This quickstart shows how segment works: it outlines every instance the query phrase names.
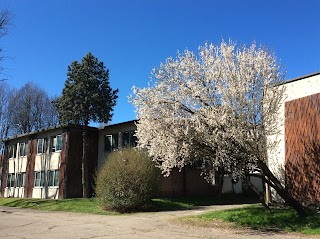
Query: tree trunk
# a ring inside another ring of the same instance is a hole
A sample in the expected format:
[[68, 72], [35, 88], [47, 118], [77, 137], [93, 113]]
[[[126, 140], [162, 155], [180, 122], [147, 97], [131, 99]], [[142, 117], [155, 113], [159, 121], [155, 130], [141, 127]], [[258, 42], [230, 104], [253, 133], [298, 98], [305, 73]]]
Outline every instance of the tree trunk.
[[260, 201], [266, 210], [270, 213], [271, 213], [271, 211], [270, 207], [266, 204], [263, 193], [260, 192], [257, 187], [256, 187], [252, 184], [250, 180], [250, 175], [247, 179], [246, 177], [246, 180], [249, 186], [258, 196]]
[[82, 164], [82, 181], [83, 197], [85, 198], [89, 198], [93, 195], [90, 195], [89, 180], [88, 160], [88, 154], [87, 156], [88, 148], [88, 123], [86, 123], [83, 128], [83, 145]]
[[218, 170], [218, 198], [220, 199], [222, 195], [222, 192], [224, 180], [224, 175], [225, 173], [223, 167], [219, 167]]
[[264, 175], [268, 177], [268, 178], [272, 183], [271, 187], [273, 187], [280, 196], [285, 202], [289, 204], [298, 214], [300, 216], [304, 216], [307, 214], [306, 213], [303, 207], [300, 202], [299, 202], [294, 198], [288, 192], [282, 185], [280, 182], [274, 175], [270, 170], [268, 166], [261, 160], [258, 160], [257, 165], [258, 163], [258, 166], [262, 171]]

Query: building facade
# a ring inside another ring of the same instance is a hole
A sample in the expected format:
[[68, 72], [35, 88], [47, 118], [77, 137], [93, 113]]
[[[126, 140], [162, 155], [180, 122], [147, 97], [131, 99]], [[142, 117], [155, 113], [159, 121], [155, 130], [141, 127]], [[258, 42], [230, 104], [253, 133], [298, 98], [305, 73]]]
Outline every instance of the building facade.
[[[285, 87], [285, 98], [279, 110], [279, 120], [278, 124], [280, 133], [268, 139], [272, 141], [277, 142], [277, 146], [273, 152], [269, 152], [268, 163], [270, 168], [275, 175], [280, 179], [283, 184], [298, 201], [305, 203], [320, 203], [320, 111], [320, 72], [289, 80], [278, 87]], [[273, 198], [277, 200], [277, 195], [273, 192]]]
[[[179, 171], [176, 167], [173, 169], [169, 177], [160, 177], [160, 183], [159, 196], [164, 197], [198, 196], [213, 196], [218, 194], [218, 186], [216, 183], [218, 180], [212, 183], [208, 183], [201, 174], [201, 168], [194, 166], [186, 166]], [[99, 130], [99, 149], [98, 170], [107, 161], [107, 157], [112, 151], [126, 147], [134, 147], [137, 145], [135, 133], [137, 128], [136, 125], [137, 121], [130, 121], [107, 126]], [[224, 193], [242, 193], [242, 182], [240, 179], [238, 183], [234, 184], [229, 176], [225, 176], [222, 191]], [[261, 180], [252, 177], [251, 182], [262, 192], [263, 188]]]
[[[83, 126], [68, 126], [66, 127], [59, 127], [17, 136], [4, 141], [5, 145], [5, 153], [3, 157], [2, 170], [1, 196], [6, 197], [45, 198], [59, 199], [63, 198], [82, 197], [82, 170], [82, 140]], [[89, 128], [89, 135], [90, 155], [92, 155], [88, 164], [90, 175], [94, 175], [97, 164], [98, 148], [97, 144], [98, 136], [98, 129], [94, 128]], [[93, 184], [90, 191], [93, 195]]]
[[[197, 196], [204, 195], [215, 195], [217, 192], [217, 186], [207, 183], [204, 178], [200, 176], [201, 170], [196, 168], [187, 167], [180, 171], [176, 169], [173, 170], [169, 177], [160, 177], [160, 182], [159, 197]], [[99, 130], [99, 150], [98, 169], [103, 166], [104, 163], [106, 163], [108, 154], [115, 150], [127, 147], [135, 147], [137, 144], [137, 139], [135, 135], [137, 121], [130, 121], [121, 123], [107, 126]]]

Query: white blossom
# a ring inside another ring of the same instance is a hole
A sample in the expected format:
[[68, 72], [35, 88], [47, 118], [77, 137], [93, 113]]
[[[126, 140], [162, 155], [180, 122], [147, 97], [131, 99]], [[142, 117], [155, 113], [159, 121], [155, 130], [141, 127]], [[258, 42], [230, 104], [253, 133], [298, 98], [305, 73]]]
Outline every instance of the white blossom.
[[222, 167], [236, 179], [257, 168], [257, 160], [266, 161], [266, 150], [267, 146], [266, 136], [277, 133], [277, 112], [282, 99], [284, 88], [273, 87], [284, 80], [284, 75], [274, 55], [269, 53], [262, 47], [255, 44], [238, 48], [235, 43], [222, 41], [219, 47], [209, 44], [199, 47], [199, 55], [187, 50], [182, 53], [178, 53], [176, 58], [169, 58], [157, 68], [152, 70], [152, 79], [155, 83], [146, 88], [133, 88], [134, 95], [130, 98], [136, 109], [138, 121], [137, 128], [137, 135], [140, 147], [147, 148], [149, 153], [165, 175], [169, 175], [173, 167], [181, 168], [188, 164], [200, 163], [209, 178], [218, 167]]

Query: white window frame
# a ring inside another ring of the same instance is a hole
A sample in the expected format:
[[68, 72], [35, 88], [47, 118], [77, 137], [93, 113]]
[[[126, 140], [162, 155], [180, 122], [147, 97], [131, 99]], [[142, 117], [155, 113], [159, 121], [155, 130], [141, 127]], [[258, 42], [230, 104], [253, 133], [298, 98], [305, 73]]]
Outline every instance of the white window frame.
[[[25, 172], [20, 172], [16, 174], [16, 181], [17, 183], [16, 182], [16, 187], [20, 187], [20, 188], [25, 186]], [[19, 176], [20, 175], [21, 175], [21, 180], [22, 180], [20, 183]]]
[[[105, 140], [107, 140], [107, 138], [110, 138], [111, 139], [111, 143], [109, 140], [110, 144], [110, 148], [109, 150], [107, 149], [106, 148], [106, 141], [105, 143], [105, 152], [108, 152], [113, 151], [119, 149], [119, 133], [113, 133], [115, 134], [111, 134], [105, 135]], [[116, 136], [117, 138], [117, 140], [115, 140], [116, 145], [113, 148], [113, 141]]]
[[48, 171], [48, 186], [51, 187], [59, 187], [60, 175], [60, 170], [58, 169], [54, 170], [52, 170]]
[[20, 157], [24, 157], [27, 156], [28, 152], [28, 143], [20, 143], [19, 146], [19, 155]]
[[[34, 187], [36, 188], [40, 188], [45, 186], [45, 171], [35, 171], [34, 174], [35, 172], [34, 183]], [[36, 176], [37, 176], [38, 173], [40, 176], [40, 177], [38, 180]], [[39, 183], [39, 184], [37, 183], [38, 181]]]
[[[62, 135], [56, 135], [56, 136], [52, 138], [52, 152], [58, 152], [62, 150]], [[58, 143], [58, 141], [59, 137], [61, 141], [60, 148], [57, 147]]]
[[[7, 179], [6, 177], [7, 181], [6, 184], [6, 188], [9, 188], [14, 187], [15, 181], [15, 174], [13, 173], [7, 173]], [[12, 177], [14, 177], [14, 178], [12, 182]], [[10, 174], [10, 178], [8, 177]], [[8, 183], [9, 181], [9, 185]], [[12, 183], [13, 181], [13, 185]]]
[[8, 158], [11, 159], [16, 157], [16, 145], [9, 145], [8, 148]]
[[[37, 140], [37, 154], [41, 154], [44, 153], [44, 147], [45, 149], [44, 145], [45, 147], [45, 142], [44, 138], [41, 138]], [[41, 152], [39, 152], [39, 145], [40, 141], [42, 141], [42, 145]]]

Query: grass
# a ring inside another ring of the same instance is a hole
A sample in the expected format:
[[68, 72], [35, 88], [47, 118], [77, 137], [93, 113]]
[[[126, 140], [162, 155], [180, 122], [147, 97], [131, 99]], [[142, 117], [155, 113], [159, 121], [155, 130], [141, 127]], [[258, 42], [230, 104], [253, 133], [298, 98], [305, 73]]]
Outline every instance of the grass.
[[[107, 215], [116, 214], [115, 212], [111, 211], [103, 210], [99, 205], [99, 201], [95, 198], [88, 199], [82, 198], [71, 199], [55, 200], [38, 199], [16, 198], [0, 198], [0, 206], [4, 206], [35, 209], [51, 211], [66, 211], [86, 213], [99, 214]], [[217, 205], [228, 204], [236, 204], [256, 202], [255, 198], [243, 196], [223, 195], [222, 199], [218, 199], [214, 197], [191, 197], [173, 198], [169, 198], [153, 199], [151, 205], [149, 205], [141, 211], [164, 211], [187, 210], [193, 209], [199, 206]]]
[[238, 209], [234, 209], [217, 211], [207, 213], [191, 217], [184, 218], [181, 220], [187, 223], [189, 221], [193, 223], [199, 219], [198, 224], [201, 224], [201, 222], [210, 222], [217, 220], [221, 220], [225, 222], [230, 222], [234, 225], [239, 226], [249, 227], [255, 229], [266, 231], [274, 231], [297, 232], [305, 234], [317, 235], [320, 234], [320, 214], [318, 213], [309, 211], [308, 215], [304, 218], [299, 217], [296, 212], [289, 208], [273, 208], [271, 213], [266, 212], [264, 208], [259, 205], [255, 205]]
[[102, 210], [98, 204], [98, 201], [94, 198], [88, 199], [84, 198], [68, 199], [59, 200], [39, 199], [15, 198], [0, 198], [0, 206], [16, 207], [21, 208], [27, 208], [40, 210], [51, 211], [65, 211], [85, 213], [108, 215], [116, 214], [115, 212]]

